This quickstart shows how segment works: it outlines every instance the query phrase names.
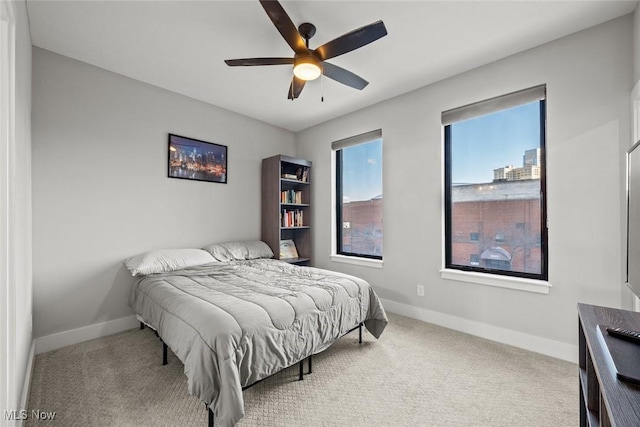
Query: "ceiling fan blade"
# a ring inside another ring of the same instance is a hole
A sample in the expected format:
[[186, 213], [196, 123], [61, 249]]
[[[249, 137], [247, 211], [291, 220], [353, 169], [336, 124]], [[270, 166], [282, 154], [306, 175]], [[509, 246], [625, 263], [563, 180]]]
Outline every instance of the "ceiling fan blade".
[[292, 79], [289, 89], [288, 94], [288, 99], [292, 100], [298, 98], [301, 92], [305, 85], [306, 81], [298, 78], [294, 76]]
[[279, 65], [294, 64], [294, 58], [247, 58], [245, 59], [232, 59], [223, 61], [229, 66], [254, 66], [275, 65]]
[[297, 53], [307, 53], [308, 51], [304, 40], [286, 12], [279, 2], [276, 0], [260, 0], [260, 2], [265, 11], [282, 36], [292, 49]]
[[368, 84], [369, 82], [357, 75], [345, 69], [327, 62], [323, 62], [322, 65], [323, 69], [323, 73], [325, 76], [350, 87], [360, 90], [364, 89]]
[[382, 21], [378, 21], [363, 27], [359, 28], [341, 36], [317, 48], [312, 52], [321, 60], [326, 60], [341, 55], [359, 48], [379, 39], [387, 35], [386, 27]]

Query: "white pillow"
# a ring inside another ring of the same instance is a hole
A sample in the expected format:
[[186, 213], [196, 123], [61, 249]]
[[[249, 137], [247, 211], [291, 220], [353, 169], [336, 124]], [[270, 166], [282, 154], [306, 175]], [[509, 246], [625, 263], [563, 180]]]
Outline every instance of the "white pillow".
[[235, 260], [233, 256], [226, 247], [221, 244], [212, 244], [201, 248], [206, 251], [214, 258], [218, 261], [230, 261]]
[[209, 245], [202, 248], [203, 249], [211, 254], [217, 261], [222, 261], [246, 260], [264, 258], [273, 258], [274, 255], [270, 247], [265, 243], [261, 241], [242, 241], [238, 242], [230, 242], [214, 244]]
[[125, 264], [133, 276], [174, 271], [182, 268], [216, 262], [212, 255], [206, 251], [199, 249], [167, 249], [163, 250], [155, 250], [137, 255], [126, 260]]

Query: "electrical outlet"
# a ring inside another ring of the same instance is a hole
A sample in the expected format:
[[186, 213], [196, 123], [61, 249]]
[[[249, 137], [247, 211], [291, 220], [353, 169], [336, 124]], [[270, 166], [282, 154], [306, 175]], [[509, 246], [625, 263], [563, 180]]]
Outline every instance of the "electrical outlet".
[[417, 285], [417, 295], [423, 297], [425, 294], [425, 290], [423, 285]]

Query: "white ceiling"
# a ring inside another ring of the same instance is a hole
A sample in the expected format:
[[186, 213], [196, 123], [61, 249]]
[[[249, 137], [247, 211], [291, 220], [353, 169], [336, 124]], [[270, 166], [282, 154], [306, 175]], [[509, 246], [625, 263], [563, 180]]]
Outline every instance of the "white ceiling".
[[370, 84], [362, 91], [349, 88], [329, 79], [309, 81], [297, 101], [287, 100], [287, 93], [292, 73], [291, 66], [247, 67], [228, 67], [222, 60], [236, 58], [292, 56], [292, 51], [277, 31], [257, 0], [213, 1], [81, 1], [27, 0], [33, 45], [294, 131], [298, 131], [448, 77], [632, 12], [637, 1], [482, 1], [281, 1], [283, 6], [296, 26], [303, 22], [312, 22], [318, 29], [310, 44], [311, 49], [354, 29], [381, 19], [387, 27], [388, 35], [372, 44], [329, 61], [364, 77]]

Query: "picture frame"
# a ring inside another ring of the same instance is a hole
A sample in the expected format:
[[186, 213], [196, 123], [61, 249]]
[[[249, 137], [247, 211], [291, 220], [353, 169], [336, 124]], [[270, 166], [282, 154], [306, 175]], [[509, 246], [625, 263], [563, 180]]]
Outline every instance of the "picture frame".
[[299, 257], [296, 246], [294, 241], [290, 239], [286, 240], [281, 240], [280, 245], [280, 254], [279, 258], [282, 259], [297, 258]]
[[201, 181], [220, 183], [227, 184], [227, 157], [228, 147], [224, 145], [209, 142], [169, 133], [168, 138], [168, 178], [174, 178]]

